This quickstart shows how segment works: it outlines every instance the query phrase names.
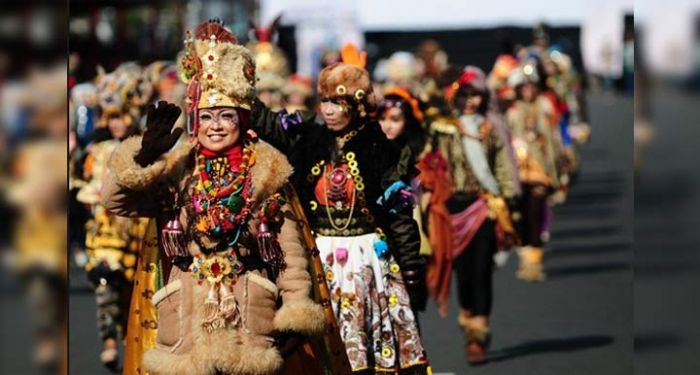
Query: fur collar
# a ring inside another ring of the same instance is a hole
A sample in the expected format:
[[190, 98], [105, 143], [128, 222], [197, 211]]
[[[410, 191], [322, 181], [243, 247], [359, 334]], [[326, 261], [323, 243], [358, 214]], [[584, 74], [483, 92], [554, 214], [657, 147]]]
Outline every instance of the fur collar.
[[[291, 175], [293, 170], [285, 155], [266, 142], [258, 140], [255, 145], [255, 163], [250, 170], [253, 188], [253, 199], [258, 200], [273, 194], [281, 189]], [[191, 160], [191, 156], [195, 151], [194, 144], [189, 144], [188, 159], [180, 159], [178, 163], [185, 162], [189, 164]], [[181, 153], [174, 151], [172, 155], [176, 158], [181, 157]], [[191, 170], [182, 166], [183, 170]], [[172, 165], [177, 166], [177, 164]]]
[[[137, 164], [133, 159], [141, 146], [141, 136], [128, 138], [122, 143], [113, 156], [112, 168], [118, 180], [119, 184], [137, 190], [143, 190], [157, 180], [179, 184], [192, 172], [194, 165], [195, 142], [183, 142], [162, 156], [154, 163], [144, 168]], [[293, 169], [286, 156], [266, 142], [259, 140], [255, 146], [255, 163], [250, 170], [253, 187], [253, 199], [260, 200], [279, 191], [288, 180], [292, 173]]]

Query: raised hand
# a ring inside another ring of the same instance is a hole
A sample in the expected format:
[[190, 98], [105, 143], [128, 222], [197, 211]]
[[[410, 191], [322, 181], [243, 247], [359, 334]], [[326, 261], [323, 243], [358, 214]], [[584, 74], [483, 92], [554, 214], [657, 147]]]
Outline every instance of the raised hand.
[[142, 139], [142, 147], [134, 159], [138, 164], [144, 167], [152, 163], [156, 160], [163, 154], [172, 148], [178, 140], [184, 129], [178, 128], [172, 131], [174, 125], [181, 113], [181, 109], [175, 105], [164, 101], [160, 101], [157, 107], [152, 104], [148, 108], [146, 124], [146, 130]]

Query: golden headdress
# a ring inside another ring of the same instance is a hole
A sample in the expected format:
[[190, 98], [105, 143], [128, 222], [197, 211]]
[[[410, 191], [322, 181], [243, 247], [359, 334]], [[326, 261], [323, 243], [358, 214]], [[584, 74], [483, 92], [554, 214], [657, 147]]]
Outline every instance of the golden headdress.
[[188, 85], [187, 94], [187, 108], [189, 114], [199, 109], [227, 106], [250, 110], [256, 95], [255, 89], [256, 75], [255, 62], [252, 54], [248, 49], [238, 44], [236, 36], [222, 25], [220, 21], [212, 20], [198, 25], [193, 36], [188, 30], [185, 42], [185, 52], [179, 63], [181, 80]]

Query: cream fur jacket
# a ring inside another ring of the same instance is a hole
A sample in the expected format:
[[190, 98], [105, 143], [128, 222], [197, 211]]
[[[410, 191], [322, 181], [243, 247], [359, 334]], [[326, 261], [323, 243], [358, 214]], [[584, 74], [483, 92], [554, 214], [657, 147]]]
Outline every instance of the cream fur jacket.
[[[158, 311], [158, 335], [156, 347], [144, 355], [143, 368], [154, 374], [214, 374], [218, 371], [227, 374], [273, 374], [283, 366], [283, 359], [275, 346], [273, 337], [278, 333], [289, 331], [310, 335], [320, 334], [326, 326], [322, 308], [310, 298], [312, 281], [307, 270], [307, 256], [300, 237], [300, 225], [287, 205], [283, 205], [284, 220], [277, 235], [287, 267], [273, 280], [264, 270], [249, 269], [240, 276], [232, 291], [240, 310], [240, 319], [213, 330], [203, 328], [204, 305], [209, 285], [197, 283], [191, 273], [173, 267], [165, 287], [155, 292], [152, 300]], [[168, 192], [179, 191], [186, 195], [188, 177], [194, 173], [194, 151], [192, 145], [186, 144], [178, 146], [147, 167], [142, 167], [132, 159], [141, 147], [141, 137], [132, 137], [120, 144], [110, 158], [102, 192], [104, 206], [116, 215], [156, 217], [164, 225], [165, 215], [174, 202], [169, 200]], [[282, 190], [292, 172], [292, 168], [284, 155], [265, 142], [257, 141], [255, 148], [256, 163], [250, 169], [253, 188], [253, 198], [257, 203]], [[187, 233], [186, 213], [183, 209], [174, 213]], [[242, 257], [258, 250], [256, 246], [241, 245], [239, 252]], [[257, 219], [249, 219], [248, 232], [254, 235], [257, 230]], [[187, 245], [190, 255], [197, 255], [200, 248], [193, 242]]]

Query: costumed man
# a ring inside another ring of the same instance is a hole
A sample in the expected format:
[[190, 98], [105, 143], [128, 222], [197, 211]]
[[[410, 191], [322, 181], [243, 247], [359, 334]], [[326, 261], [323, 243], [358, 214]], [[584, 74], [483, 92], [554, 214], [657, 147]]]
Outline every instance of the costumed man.
[[520, 264], [516, 276], [527, 281], [541, 281], [545, 279], [542, 263], [544, 254], [543, 245], [543, 237], [547, 208], [547, 199], [560, 185], [557, 166], [557, 162], [561, 153], [561, 141], [558, 130], [558, 117], [549, 99], [540, 94], [539, 77], [535, 63], [531, 61], [527, 61], [511, 73], [507, 83], [515, 90], [517, 98], [506, 114], [506, 121], [513, 137], [512, 143], [517, 158], [519, 178], [522, 184], [520, 235], [523, 247], [519, 250]]
[[300, 335], [315, 335], [324, 332], [326, 325], [323, 308], [311, 299], [312, 279], [307, 269], [308, 261], [301, 234], [304, 223], [291, 207], [295, 202], [287, 183], [293, 169], [284, 155], [249, 131], [251, 122], [250, 110], [255, 99], [256, 70], [253, 55], [238, 43], [235, 36], [216, 20], [198, 25], [193, 35], [188, 33], [180, 68], [181, 77], [187, 84], [187, 110], [189, 141], [173, 148], [184, 129], [172, 127], [181, 113], [177, 106], [163, 102], [149, 109], [144, 137], [132, 137], [117, 147], [109, 163], [109, 175], [105, 178], [103, 203], [110, 211], [123, 216], [155, 218], [161, 235], [151, 237], [160, 255], [145, 271], [156, 273], [141, 298], [150, 298], [157, 311], [157, 335], [154, 346], [144, 348], [143, 362], [130, 364], [152, 374], [272, 374], [285, 370], [289, 373], [322, 374], [319, 359], [308, 356], [290, 371], [287, 356], [298, 347], [292, 344]]
[[133, 63], [126, 63], [118, 67], [114, 72], [107, 74], [101, 73], [97, 78], [97, 84], [100, 94], [100, 105], [101, 115], [86, 151], [87, 155], [80, 171], [85, 182], [78, 192], [76, 199], [87, 206], [90, 211], [91, 217], [86, 224], [85, 248], [88, 258], [85, 267], [88, 278], [95, 289], [97, 309], [97, 324], [103, 347], [99, 360], [110, 369], [116, 370], [119, 364], [118, 353], [118, 339], [125, 337], [131, 289], [136, 263], [136, 254], [143, 245], [148, 219], [131, 219], [119, 217], [107, 209], [100, 203], [102, 185], [108, 158], [119, 143], [139, 131], [140, 106], [143, 100], [141, 88], [141, 72], [137, 70]]
[[289, 72], [288, 61], [283, 51], [274, 43], [281, 16], [281, 15], [274, 19], [272, 23], [267, 27], [258, 27], [251, 22], [250, 24], [251, 32], [251, 40], [246, 46], [253, 54], [255, 58], [257, 79], [256, 88], [258, 97], [267, 107], [277, 111], [281, 110], [283, 106], [282, 98], [283, 94], [282, 90], [286, 83]]
[[428, 210], [428, 234], [433, 254], [428, 267], [428, 286], [437, 303], [441, 315], [446, 317], [453, 269], [457, 276], [457, 285], [460, 308], [458, 323], [464, 332], [466, 357], [471, 365], [486, 362], [486, 351], [489, 341], [489, 317], [491, 313], [493, 294], [493, 257], [497, 249], [497, 231], [503, 232], [509, 241], [516, 242], [517, 238], [505, 199], [513, 197], [515, 188], [512, 167], [503, 141], [487, 116], [489, 96], [484, 73], [476, 67], [467, 66], [448, 92], [448, 100], [456, 115], [435, 118], [430, 125], [429, 141], [419, 164], [421, 182], [430, 202]]
[[295, 171], [293, 180], [309, 220], [326, 274], [325, 279], [331, 291], [331, 304], [353, 373], [362, 374], [427, 374], [429, 370], [426, 356], [418, 330], [416, 319], [410, 304], [424, 288], [424, 260], [419, 256], [420, 239], [416, 223], [411, 217], [412, 207], [407, 178], [397, 165], [400, 155], [398, 147], [386, 138], [378, 124], [369, 117], [376, 104], [368, 72], [364, 68], [365, 54], [344, 47], [343, 62], [330, 65], [321, 71], [318, 82], [322, 127], [311, 124], [312, 118], [273, 112], [258, 103], [253, 112], [256, 130], [261, 137], [270, 139], [288, 152]]
[[[530, 55], [524, 60], [524, 65], [535, 66], [540, 78], [540, 95], [549, 101], [552, 109], [552, 130], [553, 138], [557, 144], [555, 159], [555, 163], [559, 184], [555, 192], [549, 198], [546, 216], [551, 217], [552, 205], [564, 203], [568, 193], [570, 177], [577, 167], [573, 148], [569, 147], [571, 140], [568, 135], [569, 125], [569, 107], [561, 89], [561, 84], [558, 67], [552, 60], [548, 50], [540, 55]], [[547, 224], [543, 230], [547, 239], [549, 234], [549, 227]]]

